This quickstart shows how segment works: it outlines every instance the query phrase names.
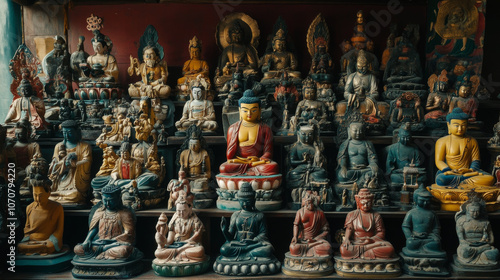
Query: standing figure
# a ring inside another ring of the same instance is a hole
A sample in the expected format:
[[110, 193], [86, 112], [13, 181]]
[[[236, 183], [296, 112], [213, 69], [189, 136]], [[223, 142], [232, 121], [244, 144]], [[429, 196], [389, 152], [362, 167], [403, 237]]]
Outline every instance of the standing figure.
[[425, 188], [420, 188], [414, 192], [414, 208], [407, 212], [402, 224], [402, 229], [406, 239], [406, 246], [402, 250], [401, 256], [404, 261], [403, 270], [411, 275], [424, 276], [445, 276], [449, 274], [446, 268], [446, 252], [441, 249], [440, 224], [437, 216], [430, 208], [430, 203], [432, 196]]
[[[220, 250], [221, 255], [216, 260], [214, 264], [214, 269], [216, 273], [226, 275], [244, 275], [244, 276], [273, 274], [279, 271], [281, 264], [273, 254], [274, 249], [268, 239], [266, 224], [263, 213], [259, 211], [255, 208], [255, 192], [249, 183], [244, 182], [238, 191], [238, 199], [242, 210], [237, 211], [232, 214], [229, 225], [225, 217], [221, 218], [221, 229], [226, 241], [222, 246]], [[230, 269], [227, 269], [229, 265]]]
[[345, 222], [345, 236], [340, 247], [340, 256], [335, 256], [337, 273], [342, 276], [349, 275], [356, 273], [363, 273], [363, 276], [372, 276], [376, 275], [380, 276], [393, 277], [397, 276], [401, 273], [399, 265], [399, 258], [395, 255], [395, 251], [393, 247], [389, 242], [385, 240], [385, 228], [380, 214], [372, 210], [374, 196], [368, 189], [362, 188], [355, 197], [358, 209], [348, 213]]
[[161, 276], [187, 276], [203, 273], [209, 266], [210, 261], [205, 252], [202, 242], [202, 235], [205, 230], [201, 221], [192, 210], [193, 205], [182, 195], [175, 202], [176, 211], [167, 226], [168, 219], [165, 213], [160, 214], [156, 227], [155, 239], [158, 246], [155, 252], [155, 258], [152, 265], [156, 273]]
[[460, 211], [455, 214], [456, 227], [459, 243], [452, 267], [453, 271], [458, 275], [465, 275], [478, 277], [485, 276], [494, 276], [498, 275], [499, 261], [499, 250], [493, 246], [495, 243], [492, 227], [488, 219], [485, 201], [478, 194], [473, 191], [468, 193], [468, 200], [460, 206]]
[[135, 242], [136, 224], [136, 218], [133, 210], [123, 205], [121, 197], [121, 188], [116, 185], [108, 185], [102, 189], [102, 202], [94, 206], [89, 217], [89, 231], [83, 243], [77, 244], [74, 249], [75, 255], [72, 262], [74, 266], [72, 273], [75, 278], [85, 278], [103, 271], [103, 265], [106, 273], [99, 274], [101, 278], [124, 278], [136, 275], [142, 271], [143, 266], [141, 260], [144, 254], [134, 247]]
[[[331, 260], [332, 249], [329, 240], [329, 224], [323, 212], [318, 206], [318, 197], [313, 194], [305, 196], [302, 200], [303, 207], [297, 211], [293, 225], [293, 235], [289, 252], [285, 254], [284, 264], [282, 269], [285, 274], [299, 276], [314, 276], [327, 275], [333, 272], [333, 264]], [[310, 263], [316, 263], [317, 261], [318, 265], [311, 266]]]

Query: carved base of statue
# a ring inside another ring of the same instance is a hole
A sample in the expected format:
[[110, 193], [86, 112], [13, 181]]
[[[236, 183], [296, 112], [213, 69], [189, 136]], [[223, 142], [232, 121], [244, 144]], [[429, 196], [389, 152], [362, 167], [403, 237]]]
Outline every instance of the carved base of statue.
[[344, 259], [339, 255], [334, 256], [335, 262], [335, 267], [336, 273], [342, 277], [356, 278], [360, 278], [383, 279], [396, 277], [401, 274], [400, 259], [399, 257], [394, 258], [390, 259], [376, 259], [372, 260], [364, 259]]
[[440, 276], [444, 277], [449, 275], [447, 268], [447, 264], [446, 253], [442, 252], [444, 256], [438, 257], [433, 256], [419, 257], [415, 257], [409, 256], [405, 254], [405, 248], [403, 248], [403, 252], [399, 254], [403, 261], [403, 271], [407, 274], [414, 276]]
[[144, 257], [143, 253], [136, 248], [134, 250], [130, 256], [126, 259], [112, 259], [100, 260], [93, 258], [88, 258], [77, 256], [74, 257], [72, 262], [73, 266], [72, 273], [73, 277], [77, 278], [94, 279], [116, 279], [129, 278], [140, 274], [144, 269], [142, 259]]
[[87, 83], [83, 84], [79, 84], [79, 88], [74, 92], [74, 96], [76, 100], [92, 100], [99, 99], [106, 100], [117, 99], [121, 98], [122, 92], [118, 84], [102, 83]]
[[332, 260], [331, 256], [327, 256], [307, 257], [302, 257], [292, 256], [289, 252], [285, 253], [285, 257], [282, 269], [282, 272], [287, 275], [294, 277], [317, 277], [329, 275], [333, 273], [334, 269], [334, 264]]
[[199, 262], [180, 262], [174, 261], [176, 262], [162, 263], [157, 263], [153, 259], [152, 267], [156, 275], [166, 277], [183, 277], [187, 276], [198, 275], [206, 272], [210, 265], [210, 258], [207, 256], [206, 260]]
[[386, 90], [382, 94], [382, 98], [387, 101], [397, 99], [403, 93], [410, 91], [418, 95], [422, 101], [427, 98], [428, 91], [427, 86], [419, 83], [404, 82], [402, 83], [396, 83], [388, 84]]
[[61, 252], [44, 255], [29, 255], [17, 254], [15, 263], [18, 270], [23, 271], [27, 271], [33, 273], [53, 273], [60, 272], [66, 270], [71, 267], [71, 261], [75, 255], [66, 244], [60, 251]]
[[498, 264], [494, 265], [472, 265], [464, 264], [458, 261], [457, 254], [453, 255], [453, 260], [454, 260], [451, 264], [451, 269], [454, 276], [461, 276], [484, 277], [498, 277], [500, 274], [500, 268]]
[[269, 275], [278, 273], [281, 269], [281, 264], [273, 255], [271, 259], [265, 258], [254, 260], [239, 261], [235, 260], [234, 261], [225, 259], [221, 256], [219, 256], [214, 263], [213, 268], [215, 272], [222, 275], [235, 276], [246, 276], [265, 275]]
[[217, 193], [213, 190], [209, 190], [211, 191], [203, 191], [197, 192], [199, 191], [194, 191], [190, 192], [194, 195], [193, 207], [196, 209], [203, 209], [210, 208], [214, 205], [217, 198]]
[[272, 211], [281, 209], [282, 205], [282, 188], [281, 186], [282, 178], [281, 174], [266, 176], [228, 176], [218, 174], [216, 178], [219, 187], [217, 190], [218, 197], [217, 202], [217, 208], [224, 210], [236, 211], [242, 209], [237, 199], [236, 195], [243, 182], [248, 182], [256, 192], [256, 208], [260, 211]]
[[467, 194], [474, 188], [478, 196], [483, 198], [486, 203], [486, 208], [488, 212], [492, 212], [496, 211], [500, 209], [500, 203], [497, 199], [500, 194], [500, 190], [498, 187], [490, 186], [484, 186], [461, 184], [456, 188], [452, 188], [444, 186], [439, 186], [436, 184], [431, 184], [433, 185], [427, 188], [435, 198], [441, 202], [441, 210], [446, 211], [452, 211], [456, 212], [460, 210], [460, 206], [467, 200]]

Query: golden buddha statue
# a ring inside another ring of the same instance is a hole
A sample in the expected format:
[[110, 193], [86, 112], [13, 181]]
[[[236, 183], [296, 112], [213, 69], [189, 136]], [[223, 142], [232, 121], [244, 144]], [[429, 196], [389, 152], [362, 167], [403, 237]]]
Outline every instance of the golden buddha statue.
[[286, 72], [290, 78], [295, 79], [293, 80], [299, 79], [300, 83], [300, 77], [301, 73], [297, 71], [298, 63], [295, 55], [287, 50], [286, 39], [286, 35], [284, 29], [279, 29], [272, 40], [272, 52], [265, 55], [262, 59], [262, 71], [264, 75], [262, 82], [266, 80], [273, 79], [279, 79], [282, 72]]
[[245, 76], [257, 74], [259, 60], [256, 49], [260, 35], [260, 31], [256, 21], [244, 13], [232, 13], [224, 18], [217, 27], [216, 36], [217, 43], [223, 51], [220, 57], [218, 66], [216, 70], [215, 83], [217, 89], [221, 89], [227, 81], [231, 80], [232, 75], [237, 68], [241, 70]]
[[154, 47], [146, 47], [143, 52], [143, 62], [139, 63], [137, 59], [130, 56], [130, 65], [128, 69], [128, 74], [131, 76], [136, 75], [141, 76], [142, 80], [130, 85], [129, 90], [129, 96], [134, 97], [147, 96], [151, 98], [160, 98], [165, 99], [169, 97], [170, 91], [170, 87], [166, 84], [168, 75], [167, 65], [165, 61], [161, 61], [159, 57], [158, 50]]
[[209, 72], [209, 67], [206, 61], [201, 59], [202, 47], [202, 41], [195, 36], [189, 41], [189, 46], [188, 48], [190, 56], [190, 59], [185, 62], [182, 71], [183, 77], [179, 78], [177, 82], [178, 86], [183, 91], [189, 90], [187, 86], [191, 81], [196, 79], [199, 75], [207, 82], [208, 86], [210, 85]]
[[63, 246], [62, 242], [64, 227], [64, 213], [63, 208], [60, 203], [49, 200], [51, 180], [37, 173], [34, 178], [29, 181], [33, 188], [33, 196], [34, 202], [27, 206], [26, 213], [26, 222], [24, 230], [24, 236], [17, 248], [19, 254], [30, 255], [34, 254], [45, 255], [60, 252]]
[[431, 193], [442, 202], [441, 209], [451, 211], [458, 211], [459, 206], [463, 203], [462, 194], [464, 194], [473, 188], [486, 199], [491, 211], [497, 204], [496, 199], [498, 195], [498, 189], [493, 186], [495, 182], [495, 178], [487, 172], [480, 169], [481, 162], [480, 161], [479, 146], [476, 140], [466, 134], [468, 123], [469, 115], [464, 113], [461, 108], [456, 108], [446, 116], [449, 135], [443, 137], [437, 140], [435, 147], [435, 162], [438, 169], [436, 176], [436, 184], [433, 184], [430, 188]]

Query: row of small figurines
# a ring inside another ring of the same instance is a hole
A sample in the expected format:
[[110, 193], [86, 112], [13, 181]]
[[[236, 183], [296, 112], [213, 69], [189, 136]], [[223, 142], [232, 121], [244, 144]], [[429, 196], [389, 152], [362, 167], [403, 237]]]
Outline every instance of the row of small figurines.
[[[335, 269], [340, 276], [374, 277], [397, 277], [404, 271], [410, 275], [433, 276], [448, 276], [446, 251], [441, 250], [439, 218], [429, 208], [432, 195], [426, 189], [419, 189], [414, 193], [415, 207], [407, 213], [402, 225], [406, 240], [406, 246], [398, 257], [393, 247], [385, 238], [385, 228], [380, 214], [372, 209], [374, 196], [369, 189], [361, 189], [356, 196], [357, 209], [347, 214], [344, 230], [336, 235], [340, 246], [340, 253], [335, 255], [335, 265], [332, 261], [333, 250], [330, 241], [330, 228], [324, 213], [317, 205], [318, 197], [312, 194], [302, 197], [302, 207], [296, 213], [290, 250], [285, 256], [282, 271], [290, 276], [322, 276], [331, 274]], [[120, 187], [109, 185], [102, 189], [103, 202], [93, 207], [89, 219], [89, 231], [84, 241], [73, 248], [75, 255], [72, 259], [74, 277], [85, 278], [106, 271], [102, 278], [113, 278], [136, 275], [142, 272], [142, 259], [144, 255], [134, 246], [136, 238], [135, 216], [132, 210], [122, 204]], [[221, 221], [221, 229], [225, 240], [213, 265], [214, 271], [219, 274], [245, 276], [274, 274], [279, 272], [282, 265], [273, 254], [274, 249], [269, 240], [264, 214], [255, 208], [255, 193], [250, 184], [246, 183], [240, 187], [238, 198], [242, 210], [233, 213], [229, 222], [224, 216]], [[165, 212], [161, 214], [156, 225], [155, 239], [157, 246], [152, 266], [156, 274], [162, 276], [185, 276], [203, 273], [208, 269], [210, 262], [202, 244], [203, 225], [192, 209], [193, 197], [184, 192], [175, 201], [176, 211], [169, 221]], [[43, 179], [33, 180], [35, 202], [28, 206], [24, 238], [18, 245], [18, 260], [22, 260], [25, 255], [40, 254], [39, 263], [51, 257], [51, 262], [61, 267], [68, 266], [71, 254], [68, 248], [62, 244], [64, 212], [61, 204], [49, 200], [50, 190]], [[458, 239], [460, 243], [451, 266], [456, 274], [468, 273], [472, 274], [493, 273], [498, 270], [498, 250], [493, 247], [494, 236], [486, 212], [485, 202], [472, 192], [455, 216]], [[45, 211], [52, 215], [40, 215]], [[42, 224], [51, 226], [38, 227]], [[46, 241], [43, 236], [50, 236]]]

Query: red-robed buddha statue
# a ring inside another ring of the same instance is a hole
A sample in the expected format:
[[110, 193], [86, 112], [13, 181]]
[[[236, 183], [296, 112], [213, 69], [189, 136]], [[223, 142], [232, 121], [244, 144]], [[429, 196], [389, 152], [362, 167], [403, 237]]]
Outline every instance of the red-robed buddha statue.
[[255, 96], [252, 90], [246, 90], [238, 102], [239, 106], [240, 120], [229, 127], [227, 135], [228, 139], [228, 145], [226, 154], [228, 161], [224, 163], [220, 166], [220, 173], [223, 175], [234, 175], [265, 176], [278, 174], [279, 170], [278, 164], [271, 160], [273, 151], [273, 135], [270, 127], [260, 121], [261, 111], [261, 103], [259, 98]]

